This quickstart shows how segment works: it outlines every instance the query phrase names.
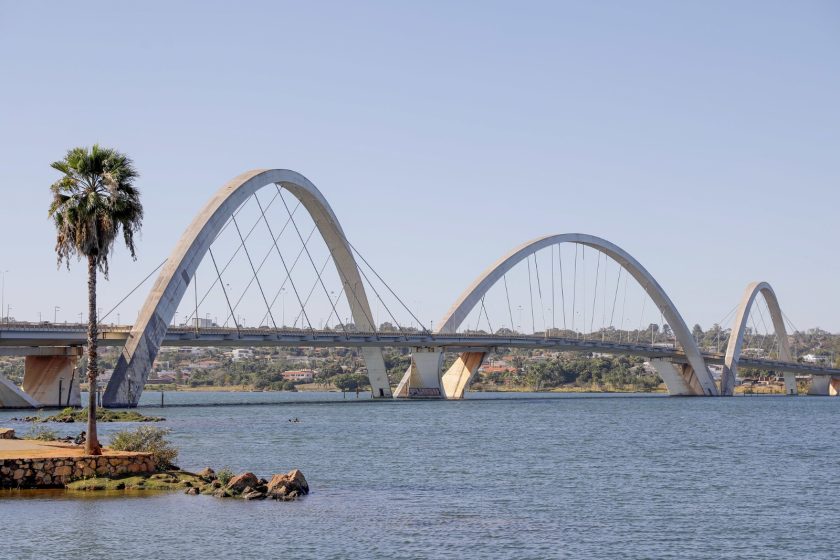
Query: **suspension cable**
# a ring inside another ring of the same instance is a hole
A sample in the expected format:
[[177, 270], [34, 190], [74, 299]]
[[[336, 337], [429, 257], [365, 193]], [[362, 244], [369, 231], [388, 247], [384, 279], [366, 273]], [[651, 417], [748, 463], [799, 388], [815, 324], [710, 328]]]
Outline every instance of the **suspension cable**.
[[[368, 262], [355, 246], [352, 245], [349, 241], [344, 238], [348, 244], [364, 263], [373, 273], [386, 288], [397, 300], [402, 306], [422, 328], [427, 334], [432, 334], [425, 326], [414, 314], [411, 310], [391, 288], [378, 273]], [[371, 286], [373, 288], [372, 283]]]
[[547, 331], [547, 327], [545, 319], [545, 308], [541, 288], [541, 283], [538, 265], [537, 253], [534, 253], [534, 263], [538, 288], [538, 293], [540, 305], [543, 328], [544, 331]]
[[490, 334], [494, 333], [485, 304], [485, 296], [482, 296], [481, 301], [481, 308], [484, 310], [485, 318], [487, 322]]
[[532, 281], [531, 277], [530, 254], [526, 259], [527, 268], [528, 272], [529, 294], [530, 308], [531, 312], [532, 324], [532, 335], [536, 332], [535, 326], [534, 305], [533, 298]]
[[[233, 261], [236, 256], [243, 245], [241, 242], [240, 244], [222, 268], [220, 274], [224, 274]], [[213, 280], [210, 286], [198, 302], [196, 308], [203, 303], [212, 291], [216, 284], [217, 280]], [[244, 240], [247, 241], [261, 220], [258, 218], [247, 234], [244, 236]], [[271, 204], [276, 200], [276, 194], [266, 207], [264, 212], [257, 198], [258, 207], [260, 205], [260, 210], [263, 215], [269, 209]], [[287, 220], [277, 237], [277, 240], [283, 234], [289, 222]], [[262, 262], [263, 264], [272, 251], [271, 247]], [[189, 315], [185, 320], [186, 323], [191, 319], [193, 315]], [[300, 201], [293, 212], [294, 214], [300, 206]], [[244, 206], [243, 204], [237, 211], [241, 210]], [[219, 238], [221, 231], [214, 240]], [[226, 224], [230, 224], [230, 218]], [[236, 304], [233, 309], [236, 309]]]
[[610, 327], [614, 329], [614, 319], [617, 300], [617, 295], [619, 290], [623, 268], [619, 266], [618, 271], [616, 282], [616, 287], [614, 295], [614, 299], [610, 316]]
[[103, 323], [105, 319], [133, 294], [138, 289], [168, 261], [165, 258], [161, 263], [138, 284], [124, 297], [116, 304], [103, 316], [99, 318], [99, 323]]
[[[284, 290], [286, 285], [290, 281], [290, 277], [288, 274], [274, 295], [270, 305], [271, 310], [275, 304], [277, 299]], [[303, 247], [300, 248], [289, 270], [294, 272], [296, 266], [303, 254]], [[307, 244], [317, 229], [317, 225], [313, 225], [312, 229], [309, 234], [306, 240]], [[239, 301], [234, 305], [234, 309], [238, 309]], [[262, 322], [264, 322], [268, 315], [264, 315]], [[282, 321], [285, 322], [285, 316]]]
[[506, 279], [506, 272], [503, 276], [503, 280], [504, 284], [507, 303], [509, 314], [510, 324], [510, 328], [511, 332], [516, 332], [514, 322], [512, 316], [512, 311], [510, 301], [508, 286]]
[[[306, 297], [304, 300], [304, 306], [306, 306], [311, 298], [314, 292], [318, 285], [317, 279], [312, 285], [308, 292]], [[320, 269], [320, 274], [325, 270], [327, 265], [330, 261], [331, 256], [329, 253]], [[296, 316], [295, 321], [297, 321], [300, 317], [300, 313]], [[330, 301], [332, 305], [332, 299], [328, 294], [327, 296]], [[346, 330], [342, 325], [342, 329], [346, 335]], [[318, 273], [317, 268], [315, 273]], [[333, 315], [331, 311], [330, 316]]]
[[576, 306], [576, 293], [577, 273], [578, 251], [578, 244], [575, 244], [575, 256], [574, 260], [573, 283], [573, 300], [572, 317], [572, 321], [571, 326], [576, 338], [578, 338], [578, 334], [575, 328]]
[[608, 290], [607, 289], [607, 280], [608, 264], [609, 262], [606, 255], [604, 255], [604, 264], [605, 262], [604, 271], [603, 293], [602, 302], [602, 322], [601, 326], [602, 336], [602, 341], [606, 340], [605, 339], [606, 329], [606, 310]]
[[564, 286], [564, 277], [562, 264], [561, 245], [557, 243], [560, 279], [561, 295], [562, 314], [563, 320], [563, 324], [564, 332], [567, 328], [566, 317], [565, 301]]
[[555, 286], [554, 263], [554, 245], [550, 246], [551, 253], [550, 257], [551, 267], [551, 291], [552, 327], [552, 331], [556, 331], [556, 310], [555, 295], [556, 291]]
[[594, 325], [595, 313], [597, 298], [597, 292], [599, 280], [600, 264], [601, 256], [601, 252], [597, 252], [598, 256], [597, 259], [595, 279], [595, 287], [593, 295], [593, 303], [591, 316], [590, 323], [590, 333], [594, 332]]
[[[224, 283], [221, 279], [221, 275], [218, 268], [216, 261], [211, 248], [209, 248], [208, 251], [211, 257], [214, 267], [219, 278], [221, 287], [227, 303], [231, 313], [231, 317], [234, 317], [234, 324], [235, 322], [238, 337], [242, 338], [241, 337], [240, 326], [238, 322], [235, 318], [234, 312], [229, 299]], [[198, 325], [198, 318], [196, 315], [196, 325]]]
[[267, 309], [267, 311], [275, 330], [277, 330], [277, 326], [272, 314], [270, 307], [261, 283], [258, 276], [258, 271], [255, 266], [246, 245], [237, 221], [233, 217], [233, 222], [238, 235], [240, 239], [248, 261], [258, 286], [259, 290]]
[[644, 312], [647, 300], [647, 297], [643, 296], [641, 301], [643, 302], [642, 307], [640, 318], [639, 327], [637, 331], [636, 339], [636, 343], [638, 345], [642, 330], [642, 326], [644, 319]]
[[294, 292], [310, 330], [314, 332], [314, 330], [305, 309], [299, 293], [295, 284], [291, 277], [291, 272], [277, 244], [277, 240], [274, 235], [270, 225], [266, 217], [258, 198], [256, 200], [262, 213], [262, 217], [268, 229], [273, 242], [273, 245], [280, 259], [290, 283], [291, 283]]
[[[299, 239], [303, 245], [308, 258], [317, 276], [317, 280], [323, 289], [330, 304], [332, 304], [332, 300], [326, 287], [324, 284], [321, 274], [318, 270], [308, 248], [298, 227], [280, 190], [280, 186], [275, 184], [282, 202], [287, 212]], [[376, 327], [374, 324], [374, 331], [376, 331]]]
[[[338, 303], [342, 295], [345, 294], [345, 287], [342, 283], [342, 287], [338, 295], [334, 301], [332, 306], [335, 310], [335, 307]], [[325, 322], [325, 326], [328, 326], [329, 322], [333, 314], [332, 309]], [[340, 324], [340, 317], [337, 317], [337, 319]], [[348, 302], [348, 308], [349, 306], [349, 299]]]
[[[619, 342], [621, 342], [623, 338], [624, 327], [625, 319], [625, 314], [627, 299], [628, 287], [629, 275], [625, 275], [624, 288], [623, 301], [621, 315], [621, 324], [619, 328]], [[627, 333], [627, 344], [630, 340], [630, 332], [628, 328]]]
[[585, 261], [585, 255], [586, 245], [581, 245], [581, 263], [583, 278], [582, 277], [583, 283], [582, 320], [583, 340], [585, 341], [587, 336], [586, 327], [586, 312], [588, 300], [586, 295], [587, 279]]
[[[764, 328], [764, 332], [769, 336], [769, 330], [765, 321], [763, 312], [760, 305], [758, 305], [757, 308], [759, 315], [760, 320]], [[764, 351], [764, 346], [767, 341], [766, 338], [768, 338], [766, 335], [762, 341], [761, 349]], [[767, 349], [768, 353], [772, 351], [772, 345], [768, 351]], [[772, 338], [770, 343], [772, 344]], [[766, 299], [765, 302], [766, 305]], [[769, 306], [768, 309], [769, 312]]]

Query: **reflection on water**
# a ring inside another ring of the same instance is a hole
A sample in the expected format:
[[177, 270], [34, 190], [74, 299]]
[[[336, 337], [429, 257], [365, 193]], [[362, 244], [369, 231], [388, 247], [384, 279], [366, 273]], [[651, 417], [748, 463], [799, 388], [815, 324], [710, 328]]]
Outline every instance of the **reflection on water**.
[[[250, 502], [158, 493], [77, 496], [63, 491], [0, 492], [1, 558], [96, 557], [181, 558], [489, 558], [833, 558], [833, 526], [840, 513], [835, 478], [840, 456], [834, 437], [837, 399], [766, 397], [710, 399], [612, 395], [562, 395], [484, 394], [459, 402], [377, 402], [338, 393], [166, 393], [167, 404], [252, 403], [248, 406], [171, 406], [159, 409], [160, 393], [146, 393], [143, 413], [165, 416], [181, 452], [180, 465], [193, 470], [208, 466], [251, 470], [262, 476], [300, 467], [309, 479], [313, 494], [295, 503]], [[103, 438], [126, 425], [102, 424]], [[77, 433], [81, 426], [55, 425], [60, 433]], [[4, 424], [18, 412], [0, 412]]]

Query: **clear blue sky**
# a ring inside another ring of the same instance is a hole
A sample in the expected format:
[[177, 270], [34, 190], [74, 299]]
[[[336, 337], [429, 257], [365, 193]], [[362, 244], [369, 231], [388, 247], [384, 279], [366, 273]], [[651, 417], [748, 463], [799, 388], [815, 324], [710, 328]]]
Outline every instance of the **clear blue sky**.
[[837, 294], [840, 188], [840, 4], [833, 2], [281, 2], [0, 2], [0, 270], [8, 269], [5, 296], [15, 317], [33, 320], [58, 304], [69, 319], [85, 308], [84, 266], [56, 270], [53, 231], [46, 217], [50, 184], [57, 176], [48, 166], [70, 146], [99, 142], [128, 152], [138, 164], [147, 216], [136, 264], [118, 253], [111, 281], [101, 289], [105, 307], [163, 259], [209, 194], [238, 173], [256, 167], [284, 167], [302, 172], [326, 194], [351, 240], [426, 321], [441, 315], [477, 274], [509, 248], [537, 235], [578, 231], [600, 235], [626, 248], [654, 274], [691, 324], [711, 325], [736, 303], [748, 281], [771, 281], [787, 314], [799, 326], [840, 331], [840, 298]]

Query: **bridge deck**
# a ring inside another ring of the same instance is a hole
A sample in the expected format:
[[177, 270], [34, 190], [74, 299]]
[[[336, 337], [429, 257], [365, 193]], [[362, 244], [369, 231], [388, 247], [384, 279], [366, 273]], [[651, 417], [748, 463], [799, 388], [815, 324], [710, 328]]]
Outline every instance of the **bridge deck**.
[[[528, 348], [638, 355], [649, 358], [666, 358], [685, 364], [685, 355], [680, 349], [669, 346], [605, 341], [594, 339], [554, 337], [527, 335], [504, 336], [480, 334], [438, 334], [426, 332], [368, 332], [289, 329], [243, 328], [238, 329], [215, 327], [208, 328], [170, 327], [163, 342], [163, 346], [257, 347], [261, 346], [316, 347], [437, 347], [452, 351], [486, 350], [494, 348]], [[12, 323], [0, 325], [0, 355], [27, 355], [66, 352], [67, 347], [80, 347], [86, 345], [86, 325], [73, 324], [61, 325], [40, 325]], [[840, 376], [840, 369], [742, 356], [738, 362], [739, 366], [805, 374]], [[130, 335], [131, 326], [104, 326], [100, 327], [100, 343], [104, 346], [123, 346]], [[724, 353], [703, 352], [703, 357], [709, 364], [724, 364]]]

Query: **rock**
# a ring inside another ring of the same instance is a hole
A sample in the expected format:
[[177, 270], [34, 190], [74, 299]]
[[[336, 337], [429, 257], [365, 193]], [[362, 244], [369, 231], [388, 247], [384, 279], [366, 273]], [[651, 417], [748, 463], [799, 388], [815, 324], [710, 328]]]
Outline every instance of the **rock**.
[[275, 499], [279, 499], [287, 496], [289, 492], [288, 488], [284, 484], [283, 486], [275, 487], [268, 490], [268, 494]]
[[255, 490], [244, 492], [241, 497], [246, 500], [263, 499], [267, 498], [266, 494]]
[[295, 491], [300, 495], [305, 495], [309, 493], [309, 486], [303, 474], [300, 470], [296, 469], [286, 474], [275, 474], [267, 484], [267, 489], [269, 494], [287, 495]]
[[230, 497], [230, 494], [224, 489], [219, 488], [221, 489], [216, 490], [212, 495], [215, 497], [220, 498], [225, 498]]
[[240, 494], [244, 491], [246, 487], [253, 487], [258, 485], [259, 481], [253, 473], [247, 472], [236, 476], [231, 479], [226, 486], [226, 490], [230, 491], [235, 494]]
[[216, 473], [211, 467], [207, 467], [195, 474], [208, 482], [216, 479]]
[[185, 494], [190, 495], [198, 495], [200, 494], [200, 490], [194, 487], [190, 487], [185, 490]]
[[15, 439], [15, 431], [14, 429], [6, 428], [0, 428], [0, 439]]

